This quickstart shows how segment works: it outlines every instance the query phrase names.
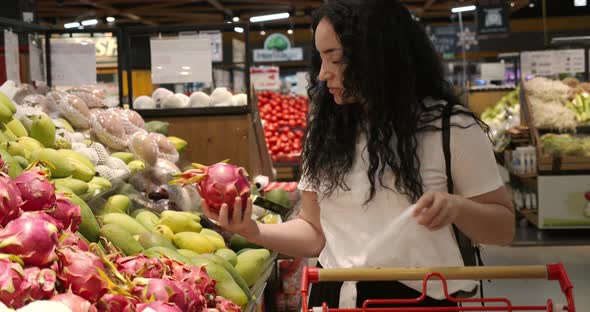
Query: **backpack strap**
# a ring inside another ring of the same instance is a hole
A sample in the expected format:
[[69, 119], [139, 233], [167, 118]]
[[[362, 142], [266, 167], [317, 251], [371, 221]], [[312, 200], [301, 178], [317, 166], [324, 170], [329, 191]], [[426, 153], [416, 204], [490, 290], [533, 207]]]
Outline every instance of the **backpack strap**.
[[[443, 110], [442, 121], [442, 139], [445, 162], [447, 181], [447, 189], [449, 194], [454, 194], [454, 186], [452, 174], [451, 158], [450, 137], [451, 130], [450, 121], [454, 105], [450, 104], [446, 104]], [[476, 266], [483, 265], [479, 248], [474, 245], [471, 240], [458, 229], [454, 223], [452, 226], [461, 254], [465, 266]], [[477, 288], [470, 292], [461, 291], [458, 295], [461, 297], [473, 297], [477, 292]], [[483, 284], [480, 280], [480, 293], [483, 299]]]

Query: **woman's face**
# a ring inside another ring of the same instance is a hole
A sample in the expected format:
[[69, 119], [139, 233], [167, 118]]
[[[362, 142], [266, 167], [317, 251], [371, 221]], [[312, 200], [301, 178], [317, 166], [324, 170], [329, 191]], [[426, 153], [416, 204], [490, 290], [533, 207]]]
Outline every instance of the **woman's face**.
[[343, 93], [344, 93], [343, 82], [343, 78], [344, 64], [342, 63], [343, 55], [342, 45], [341, 44], [339, 38], [330, 22], [326, 17], [320, 21], [315, 32], [315, 41], [316, 49], [320, 54], [322, 63], [319, 78], [321, 81], [325, 82], [329, 91], [334, 97], [334, 101], [338, 104], [344, 104]]

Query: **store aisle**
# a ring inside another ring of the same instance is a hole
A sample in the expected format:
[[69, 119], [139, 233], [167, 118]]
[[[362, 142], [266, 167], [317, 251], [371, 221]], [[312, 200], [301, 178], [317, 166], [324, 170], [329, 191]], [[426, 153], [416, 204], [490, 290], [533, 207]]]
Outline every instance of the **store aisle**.
[[[563, 262], [574, 285], [575, 300], [577, 311], [590, 311], [590, 263], [590, 246], [552, 247], [507, 247], [485, 246], [484, 250], [483, 259], [486, 265], [533, 265]], [[500, 280], [490, 283], [484, 282], [484, 293], [486, 297], [509, 297], [515, 305], [534, 304], [542, 304], [549, 298], [560, 303], [564, 302], [558, 283], [539, 280]]]

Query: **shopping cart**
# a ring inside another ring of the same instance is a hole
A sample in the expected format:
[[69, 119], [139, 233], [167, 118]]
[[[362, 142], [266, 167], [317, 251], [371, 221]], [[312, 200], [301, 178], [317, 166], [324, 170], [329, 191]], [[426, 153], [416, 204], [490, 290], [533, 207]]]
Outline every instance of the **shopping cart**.
[[[426, 312], [483, 311], [520, 311], [575, 312], [573, 292], [573, 286], [562, 263], [534, 266], [506, 266], [462, 267], [418, 268], [343, 269], [324, 269], [305, 267], [302, 278], [302, 301], [303, 312], [397, 312]], [[322, 307], [308, 307], [308, 292], [310, 283], [341, 281], [387, 281], [422, 280], [422, 294], [419, 298], [408, 299], [366, 300], [361, 308], [353, 309], [331, 309], [324, 303]], [[567, 303], [563, 305], [555, 303], [549, 298], [546, 305], [530, 306], [514, 306], [508, 298], [456, 298], [448, 294], [447, 280], [524, 279], [545, 279], [559, 282]], [[401, 307], [391, 308], [373, 307], [377, 305], [406, 305], [419, 303], [426, 298], [427, 281], [436, 277], [442, 281], [444, 293], [448, 301], [459, 303], [459, 307]], [[462, 303], [484, 303], [485, 305], [474, 306], [476, 305], [463, 306]]]

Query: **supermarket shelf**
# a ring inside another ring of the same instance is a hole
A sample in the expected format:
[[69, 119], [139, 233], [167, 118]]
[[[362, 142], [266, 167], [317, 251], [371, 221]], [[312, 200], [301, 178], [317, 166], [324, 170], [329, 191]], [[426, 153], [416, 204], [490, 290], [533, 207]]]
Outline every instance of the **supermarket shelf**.
[[147, 118], [174, 117], [206, 116], [221, 116], [240, 115], [244, 115], [252, 112], [248, 106], [228, 106], [226, 107], [211, 107], [189, 108], [161, 109], [140, 109], [136, 110], [142, 117]]
[[527, 223], [526, 225], [520, 225], [516, 227], [515, 238], [511, 246], [516, 247], [552, 246], [585, 246], [590, 245], [590, 229], [558, 229], [542, 230], [538, 229], [534, 226]]
[[518, 174], [513, 172], [510, 172], [511, 177], [513, 177], [521, 179], [531, 179], [539, 177], [537, 173], [522, 174]]
[[518, 211], [520, 215], [522, 215], [525, 219], [536, 227], [538, 227], [538, 215], [536, 211], [529, 209], [522, 209]]
[[578, 134], [590, 134], [590, 125], [582, 125], [584, 126], [580, 126], [576, 127], [575, 131], [569, 130], [562, 130], [546, 128], [538, 128], [539, 134], [540, 135], [546, 134], [549, 133], [574, 133], [574, 132]]

